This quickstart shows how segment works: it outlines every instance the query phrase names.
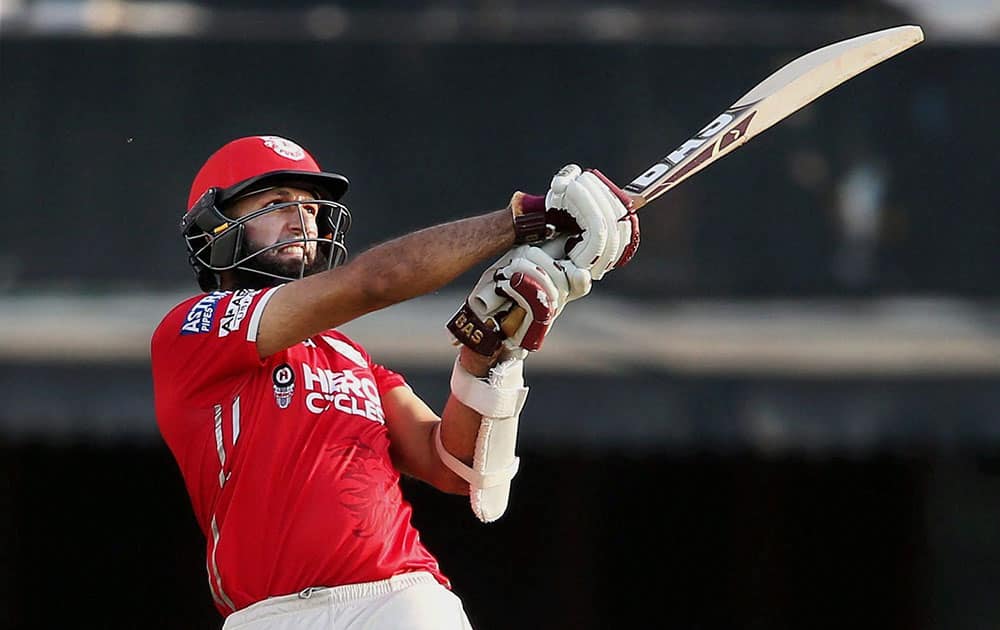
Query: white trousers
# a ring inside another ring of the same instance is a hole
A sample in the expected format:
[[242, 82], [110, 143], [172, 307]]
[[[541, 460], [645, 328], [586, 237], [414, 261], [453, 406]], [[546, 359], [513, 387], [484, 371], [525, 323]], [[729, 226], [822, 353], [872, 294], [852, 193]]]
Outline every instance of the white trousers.
[[319, 587], [305, 590], [297, 594], [269, 598], [229, 615], [224, 622], [224, 630], [473, 630], [459, 598], [427, 572], [415, 572], [396, 576], [386, 580], [327, 588]]

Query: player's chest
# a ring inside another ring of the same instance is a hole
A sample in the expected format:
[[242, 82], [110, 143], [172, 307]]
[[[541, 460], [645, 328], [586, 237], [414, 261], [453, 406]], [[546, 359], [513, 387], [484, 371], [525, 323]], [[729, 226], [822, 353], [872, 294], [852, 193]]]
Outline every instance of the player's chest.
[[376, 380], [366, 358], [352, 346], [337, 338], [321, 335], [294, 346], [271, 361], [264, 372], [259, 375], [258, 391], [264, 390], [268, 392], [257, 403], [272, 407], [273, 413], [294, 415], [321, 416], [328, 420], [341, 416], [351, 416], [384, 425], [384, 414]]

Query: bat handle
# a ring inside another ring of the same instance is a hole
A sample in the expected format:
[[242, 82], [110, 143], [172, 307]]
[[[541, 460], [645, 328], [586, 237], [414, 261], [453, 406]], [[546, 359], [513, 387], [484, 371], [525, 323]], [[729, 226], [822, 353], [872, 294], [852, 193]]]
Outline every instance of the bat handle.
[[521, 325], [526, 315], [526, 311], [519, 306], [514, 306], [501, 321], [500, 327], [506, 339], [511, 337]]

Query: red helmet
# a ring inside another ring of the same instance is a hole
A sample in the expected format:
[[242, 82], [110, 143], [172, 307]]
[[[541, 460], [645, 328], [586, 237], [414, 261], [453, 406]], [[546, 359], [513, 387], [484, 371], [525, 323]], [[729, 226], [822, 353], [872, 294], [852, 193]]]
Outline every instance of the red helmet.
[[[345, 176], [322, 171], [314, 158], [297, 143], [279, 136], [265, 135], [239, 138], [228, 143], [212, 154], [198, 172], [192, 184], [188, 200], [188, 209], [181, 222], [181, 229], [188, 247], [189, 259], [197, 274], [202, 289], [207, 291], [219, 288], [218, 272], [238, 269], [263, 273], [247, 265], [260, 252], [247, 251], [244, 238], [244, 224], [253, 218], [291, 204], [279, 204], [236, 220], [227, 217], [223, 212], [227, 204], [238, 198], [277, 186], [294, 186], [314, 191], [320, 209], [316, 219], [321, 233], [315, 240], [327, 256], [329, 268], [341, 263], [346, 257], [344, 238], [350, 226], [350, 214], [347, 208], [337, 202], [347, 191], [349, 183]], [[278, 281], [295, 280], [295, 277], [262, 273]], [[299, 278], [306, 272], [302, 268]]]
[[268, 187], [270, 181], [299, 182], [325, 193], [321, 197], [335, 202], [348, 190], [348, 180], [342, 175], [323, 172], [313, 157], [303, 148], [291, 140], [274, 135], [244, 137], [229, 142], [209, 157], [194, 179], [186, 206], [190, 210], [207, 189], [214, 187], [222, 190], [218, 203], [223, 204], [244, 193]]

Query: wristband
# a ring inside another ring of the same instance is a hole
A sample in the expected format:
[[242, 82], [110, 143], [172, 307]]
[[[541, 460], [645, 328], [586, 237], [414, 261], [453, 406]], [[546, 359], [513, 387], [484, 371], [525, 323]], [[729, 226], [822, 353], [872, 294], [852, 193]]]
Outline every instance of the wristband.
[[516, 192], [513, 196], [509, 206], [512, 213], [515, 237], [515, 244], [527, 244], [536, 243], [544, 240], [548, 231], [546, 217], [545, 197]]

